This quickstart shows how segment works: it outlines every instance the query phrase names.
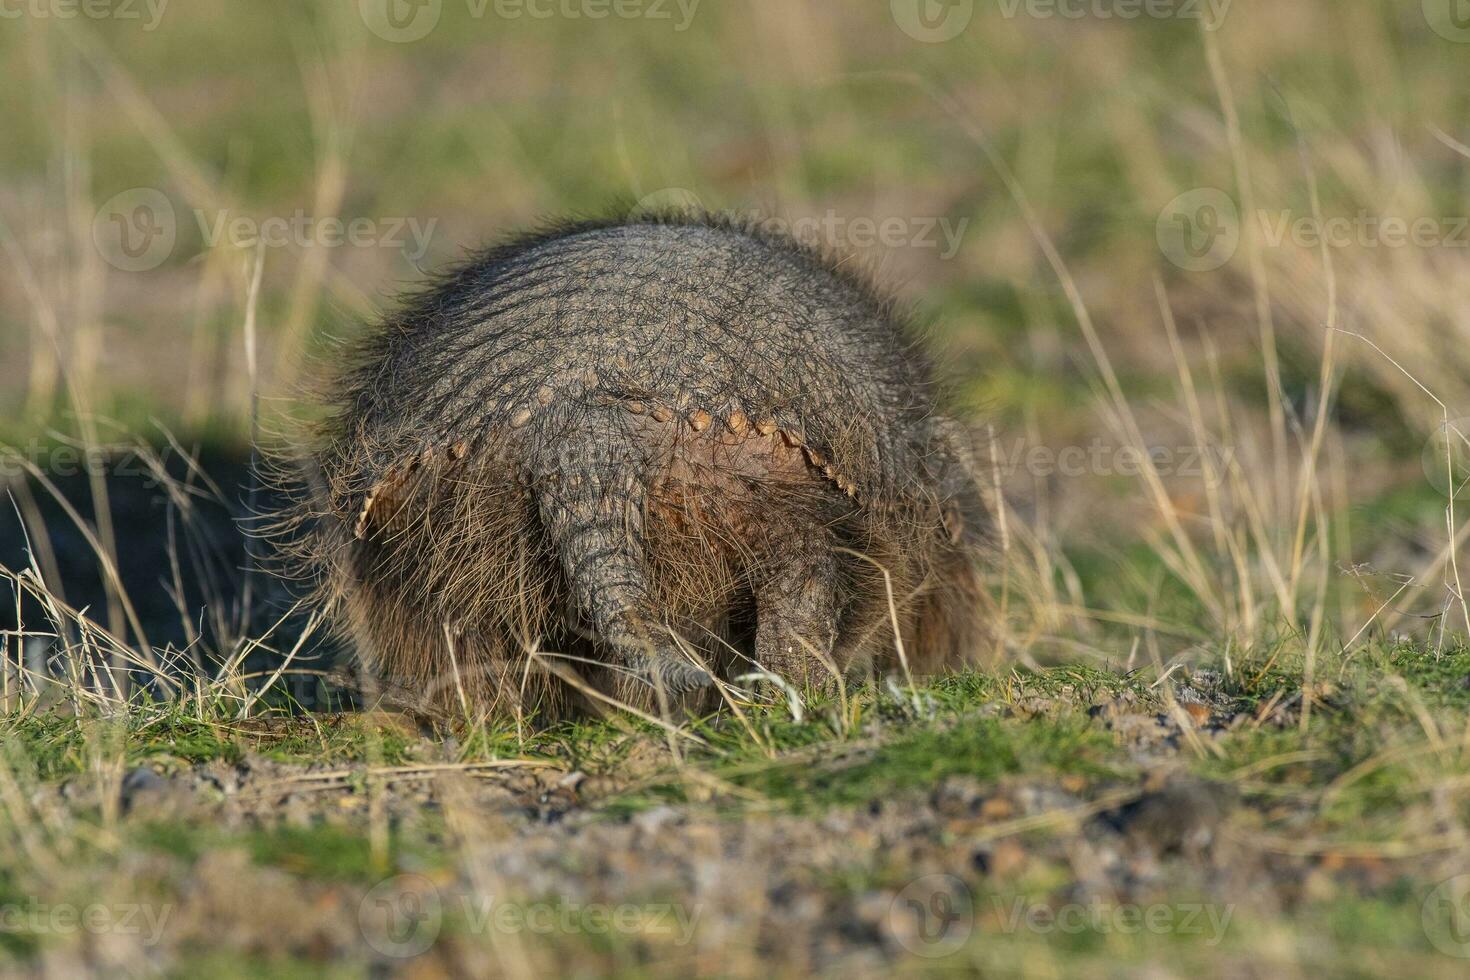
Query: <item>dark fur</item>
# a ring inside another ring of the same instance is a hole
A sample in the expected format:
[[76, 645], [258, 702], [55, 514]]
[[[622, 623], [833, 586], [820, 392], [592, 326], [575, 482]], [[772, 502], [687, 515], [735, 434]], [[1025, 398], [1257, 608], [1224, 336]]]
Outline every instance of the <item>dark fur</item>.
[[983, 629], [977, 566], [991, 522], [964, 430], [938, 415], [930, 365], [896, 308], [849, 268], [787, 239], [704, 215], [683, 214], [562, 225], [488, 250], [443, 276], [347, 349], [324, 392], [334, 412], [293, 467], [297, 505], [276, 523], [285, 554], [369, 664], [434, 705], [531, 706], [556, 710], [576, 700], [567, 677], [634, 704], [710, 703], [702, 667], [726, 679], [750, 672], [752, 658], [801, 684], [830, 682], [825, 660], [848, 672], [891, 658], [896, 649], [889, 594], [913, 669], [931, 670], [976, 652]]

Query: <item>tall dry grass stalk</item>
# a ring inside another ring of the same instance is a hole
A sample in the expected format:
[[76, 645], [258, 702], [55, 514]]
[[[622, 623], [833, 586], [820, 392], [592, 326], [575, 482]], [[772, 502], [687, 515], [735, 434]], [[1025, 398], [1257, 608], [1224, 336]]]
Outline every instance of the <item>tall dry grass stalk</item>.
[[[1208, 613], [1207, 647], [1224, 652], [1227, 669], [1246, 661], [1269, 667], [1287, 648], [1301, 665], [1306, 692], [1301, 724], [1308, 726], [1320, 656], [1325, 652], [1350, 656], [1355, 644], [1401, 627], [1414, 597], [1438, 591], [1442, 596], [1435, 637], [1445, 643], [1450, 617], [1470, 636], [1470, 613], [1459, 570], [1459, 554], [1470, 535], [1455, 502], [1464, 470], [1455, 452], [1466, 444], [1448, 405], [1409, 363], [1429, 362], [1431, 375], [1442, 370], [1428, 332], [1451, 317], [1444, 306], [1454, 305], [1456, 322], [1465, 323], [1463, 302], [1442, 280], [1429, 287], [1448, 259], [1432, 250], [1388, 256], [1394, 272], [1435, 304], [1435, 315], [1407, 324], [1400, 312], [1370, 335], [1344, 325], [1370, 322], [1386, 298], [1363, 287], [1384, 287], [1384, 271], [1364, 268], [1382, 255], [1340, 254], [1324, 236], [1312, 251], [1267, 248], [1258, 216], [1270, 210], [1258, 182], [1278, 193], [1291, 179], [1273, 161], [1263, 182], [1244, 137], [1226, 59], [1216, 33], [1202, 31], [1203, 60], [1219, 102], [1220, 142], [1228, 148], [1234, 172], [1234, 194], [1244, 214], [1241, 255], [1259, 342], [1265, 420], [1224, 385], [1210, 325], [1201, 321], [1194, 356], [1182, 338], [1166, 280], [1153, 278], [1158, 317], [1175, 368], [1178, 401], [1170, 413], [1183, 419], [1195, 446], [1219, 450], [1205, 455], [1207, 470], [1194, 484], [1160, 474], [1151, 461], [1138, 404], [1126, 392], [1081, 286], [1013, 168], [972, 112], [950, 93], [924, 87], [978, 146], [1020, 213], [1041, 258], [1062, 291], [1096, 371], [1100, 420], [1144, 461], [1137, 490], [1153, 511], [1154, 525], [1142, 529], [1157, 559]], [[1340, 585], [1353, 554], [1347, 514], [1357, 500], [1342, 457], [1342, 437], [1333, 414], [1348, 365], [1371, 376], [1408, 405], [1424, 400], [1437, 411], [1429, 418], [1448, 434], [1441, 464], [1448, 485], [1442, 543], [1420, 567], [1401, 573], [1400, 588], [1364, 613]], [[1045, 584], [1022, 608], [1025, 634], [1009, 644], [1018, 651], [1042, 637], [1076, 651], [1076, 638], [1049, 634], [1068, 616], [1134, 626], [1149, 641], [1170, 633], [1170, 624], [1089, 607], [1052, 556], [1030, 561], [1032, 582], [1047, 583], [1060, 574], [1073, 593], [1067, 600]], [[1323, 152], [1297, 128], [1288, 98], [1276, 92], [1296, 139], [1297, 178], [1305, 188], [1309, 215], [1319, 228], [1326, 226], [1318, 173], [1324, 155], [1340, 167], [1344, 161], [1340, 144]], [[1306, 405], [1293, 405], [1286, 394], [1278, 345], [1283, 323], [1291, 327], [1293, 341], [1318, 353], [1315, 388]], [[1338, 265], [1345, 260], [1353, 290], [1344, 298]], [[1460, 373], [1448, 386], [1463, 392], [1465, 374]], [[1117, 650], [1098, 649], [1096, 654], [1115, 660]], [[1305, 297], [1317, 297], [1320, 307], [1303, 306]]]

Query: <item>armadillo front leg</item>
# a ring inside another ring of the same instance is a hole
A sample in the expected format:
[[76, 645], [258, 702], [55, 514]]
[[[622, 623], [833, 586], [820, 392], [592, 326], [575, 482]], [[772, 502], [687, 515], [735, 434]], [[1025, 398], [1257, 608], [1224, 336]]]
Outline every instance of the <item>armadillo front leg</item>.
[[830, 663], [838, 626], [838, 571], [836, 559], [824, 542], [813, 542], [781, 557], [780, 562], [756, 590], [756, 658], [761, 667], [784, 678], [798, 687], [823, 689], [831, 686], [836, 679], [826, 663]]

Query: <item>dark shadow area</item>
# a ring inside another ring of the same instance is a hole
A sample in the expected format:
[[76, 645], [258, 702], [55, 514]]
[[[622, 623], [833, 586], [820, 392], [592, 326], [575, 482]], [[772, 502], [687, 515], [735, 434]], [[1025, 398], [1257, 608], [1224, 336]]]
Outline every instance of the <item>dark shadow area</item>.
[[[94, 478], [78, 455], [50, 454], [61, 462], [37, 476], [16, 465], [0, 471], [0, 566], [14, 574], [34, 573], [62, 607], [81, 613], [137, 650], [147, 645], [174, 673], [212, 675], [245, 649], [249, 651], [235, 668], [245, 676], [273, 669], [301, 632], [307, 616], [292, 610], [293, 594], [269, 569], [269, 545], [250, 537], [251, 514], [270, 511], [278, 501], [273, 491], [254, 483], [248, 449], [206, 449], [193, 459], [170, 447], [111, 450], [98, 459]], [[17, 585], [10, 576], [0, 577], [0, 629], [7, 631], [7, 661], [58, 676], [57, 654], [77, 642], [76, 629], [58, 626], [44, 604], [25, 589], [17, 603]], [[282, 689], [307, 708], [322, 700], [314, 680], [288, 678]], [[321, 669], [326, 651], [315, 638], [297, 658]], [[110, 575], [98, 549], [111, 554], [117, 576]], [[250, 649], [248, 641], [266, 636], [266, 644]]]

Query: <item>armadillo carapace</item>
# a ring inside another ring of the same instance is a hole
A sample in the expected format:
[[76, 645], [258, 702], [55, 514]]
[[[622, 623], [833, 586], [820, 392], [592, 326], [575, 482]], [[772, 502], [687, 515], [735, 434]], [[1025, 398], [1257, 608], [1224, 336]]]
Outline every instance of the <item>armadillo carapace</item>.
[[991, 520], [963, 428], [939, 414], [929, 362], [901, 316], [860, 274], [787, 238], [707, 216], [685, 214], [564, 225], [493, 248], [440, 277], [342, 352], [344, 368], [322, 386], [333, 415], [314, 435], [300, 505], [284, 522], [299, 530], [288, 549], [365, 662], [400, 685], [446, 703], [468, 696], [480, 705], [567, 705], [584, 687], [632, 704], [709, 701], [720, 679], [762, 671], [819, 686], [893, 656], [899, 638], [915, 666], [936, 667], [973, 651], [982, 625], [978, 562]]

